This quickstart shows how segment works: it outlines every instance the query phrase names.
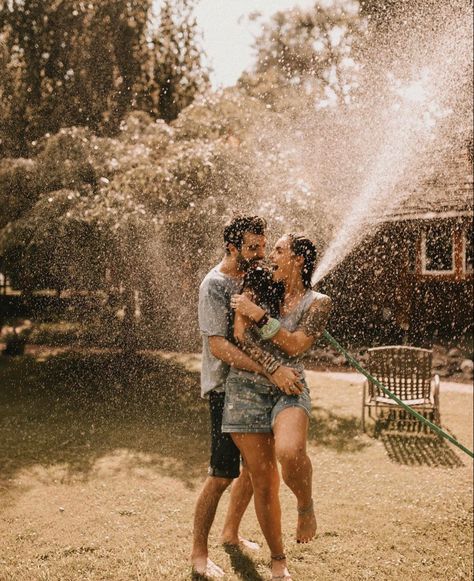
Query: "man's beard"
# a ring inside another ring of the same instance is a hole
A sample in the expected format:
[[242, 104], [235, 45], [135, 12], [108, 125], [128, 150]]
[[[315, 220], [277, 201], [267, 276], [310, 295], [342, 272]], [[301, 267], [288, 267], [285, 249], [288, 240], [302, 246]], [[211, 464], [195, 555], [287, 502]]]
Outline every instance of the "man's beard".
[[250, 259], [245, 259], [240, 252], [237, 256], [237, 267], [240, 272], [246, 272], [251, 266], [260, 262], [261, 262], [261, 259], [256, 258]]

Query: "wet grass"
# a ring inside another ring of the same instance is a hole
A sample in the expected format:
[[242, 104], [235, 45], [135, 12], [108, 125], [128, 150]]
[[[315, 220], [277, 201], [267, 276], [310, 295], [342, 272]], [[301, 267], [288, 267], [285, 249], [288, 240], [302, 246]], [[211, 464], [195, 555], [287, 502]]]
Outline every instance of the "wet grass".
[[[188, 558], [194, 503], [206, 470], [208, 451], [208, 421], [206, 404], [199, 398], [198, 374], [186, 365], [186, 358], [167, 359], [145, 354], [132, 360], [110, 353], [66, 353], [36, 358], [0, 359], [0, 581], [72, 580], [190, 580]], [[360, 433], [360, 387], [345, 381], [333, 381], [320, 374], [310, 379], [314, 407], [309, 434], [320, 535], [310, 546], [294, 543], [295, 500], [284, 485], [281, 491], [285, 540], [295, 581], [381, 580], [444, 581], [472, 579], [472, 462], [451, 446], [427, 434], [382, 432], [378, 439]], [[268, 579], [268, 552], [266, 548], [255, 554], [244, 553], [220, 546], [217, 538], [229, 496], [226, 492], [211, 535], [211, 555], [229, 573], [225, 579], [255, 581]], [[472, 397], [464, 393], [442, 394], [441, 407], [443, 425], [472, 447]], [[241, 531], [264, 544], [252, 507], [248, 510]]]

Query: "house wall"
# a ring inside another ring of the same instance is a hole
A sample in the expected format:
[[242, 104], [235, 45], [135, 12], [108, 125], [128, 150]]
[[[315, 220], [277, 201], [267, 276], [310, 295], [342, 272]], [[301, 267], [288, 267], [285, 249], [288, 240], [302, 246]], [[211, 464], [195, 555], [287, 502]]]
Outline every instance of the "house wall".
[[[396, 344], [404, 341], [421, 346], [431, 346], [434, 341], [454, 341], [472, 332], [473, 279], [472, 275], [466, 275], [456, 271], [455, 275], [423, 275], [421, 269], [420, 242], [423, 230], [429, 223], [425, 221], [414, 220], [384, 225], [372, 236], [364, 241], [341, 265], [322, 282], [319, 289], [333, 297], [334, 307], [328, 329], [350, 344]], [[466, 219], [450, 221], [458, 245], [462, 243], [460, 235], [467, 223]], [[461, 256], [456, 254], [456, 265], [460, 265]], [[462, 246], [455, 249], [457, 254]]]

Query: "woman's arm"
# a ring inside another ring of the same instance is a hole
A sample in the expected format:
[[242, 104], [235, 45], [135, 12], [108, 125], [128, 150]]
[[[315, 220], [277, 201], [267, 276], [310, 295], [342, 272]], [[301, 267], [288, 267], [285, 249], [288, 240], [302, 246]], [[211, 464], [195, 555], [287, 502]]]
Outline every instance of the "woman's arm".
[[239, 345], [243, 352], [249, 356], [253, 361], [261, 365], [265, 371], [265, 375], [281, 390], [290, 395], [297, 395], [301, 393], [303, 389], [303, 385], [299, 373], [292, 368], [281, 364], [278, 360], [260, 346], [252, 337], [250, 329], [245, 329], [243, 339], [239, 341]]
[[[253, 338], [251, 333], [250, 328], [254, 323], [249, 317], [236, 310], [234, 314], [234, 337], [241, 349], [256, 362], [262, 365], [269, 374], [273, 373], [279, 366], [279, 362], [256, 343]], [[244, 291], [241, 296], [247, 297], [252, 305], [256, 305], [252, 302], [253, 295], [247, 291]], [[262, 310], [264, 314], [266, 312]]]
[[[282, 327], [271, 340], [271, 341], [287, 354], [291, 356], [297, 356], [306, 352], [311, 346], [321, 335], [324, 330], [332, 308], [332, 300], [326, 295], [320, 295], [314, 300], [309, 309], [303, 317], [297, 329], [293, 333]], [[252, 320], [257, 321], [265, 314], [264, 310], [253, 303], [249, 298], [242, 295], [234, 295], [233, 300], [233, 306], [237, 309], [236, 312], [250, 317]]]
[[[299, 375], [291, 368], [281, 365], [272, 355], [268, 353], [254, 341], [251, 334], [250, 327], [253, 324], [249, 318], [236, 311], [234, 318], [234, 336], [240, 347], [244, 353], [263, 369], [263, 374], [267, 376], [278, 388], [288, 394], [296, 394], [301, 392], [302, 388]], [[241, 362], [237, 362], [232, 365], [237, 368], [243, 368], [238, 364]]]
[[273, 343], [290, 356], [296, 356], [304, 354], [322, 334], [329, 318], [332, 307], [332, 300], [327, 295], [322, 295], [314, 300], [307, 312], [303, 316], [297, 328], [293, 333], [282, 327], [272, 339]]
[[234, 317], [234, 332], [233, 332], [235, 340], [239, 343], [243, 342], [245, 337], [245, 333], [249, 328], [252, 323], [250, 319], [241, 313], [236, 310]]

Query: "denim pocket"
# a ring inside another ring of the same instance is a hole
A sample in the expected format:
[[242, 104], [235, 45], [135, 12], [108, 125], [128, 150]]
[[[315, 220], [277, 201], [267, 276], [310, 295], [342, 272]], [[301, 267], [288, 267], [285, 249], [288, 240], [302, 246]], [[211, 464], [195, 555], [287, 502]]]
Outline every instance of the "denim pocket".
[[223, 426], [234, 426], [264, 429], [270, 429], [270, 416], [273, 405], [273, 399], [267, 387], [264, 393], [254, 387], [259, 384], [239, 378], [230, 378], [226, 385], [226, 392], [223, 419]]

